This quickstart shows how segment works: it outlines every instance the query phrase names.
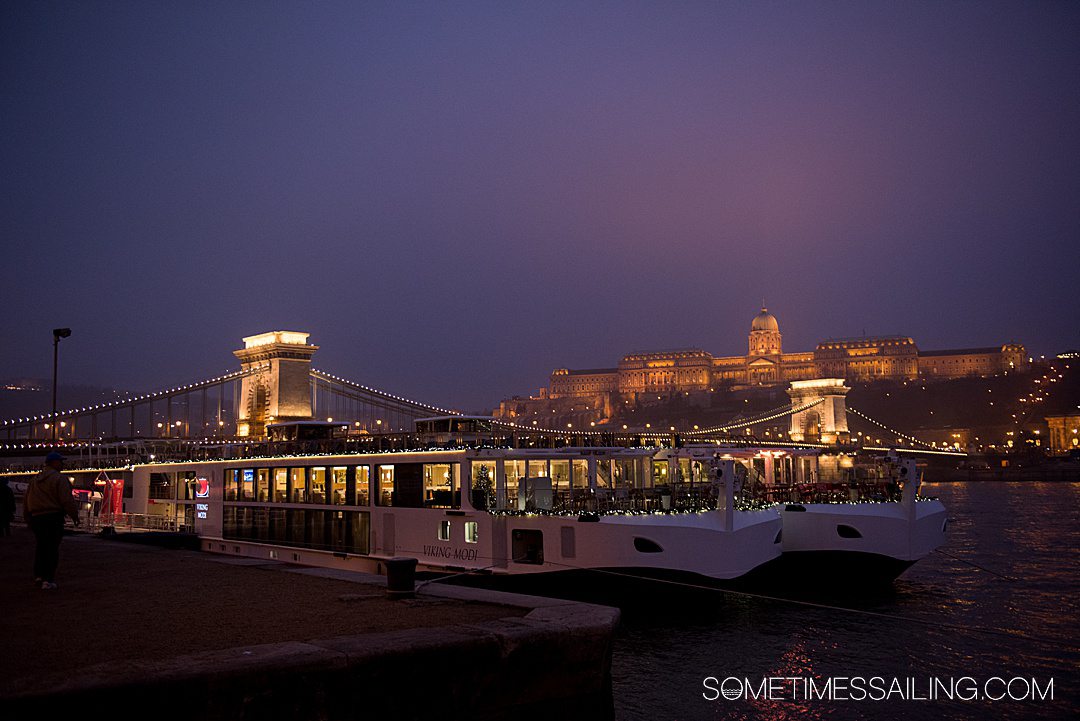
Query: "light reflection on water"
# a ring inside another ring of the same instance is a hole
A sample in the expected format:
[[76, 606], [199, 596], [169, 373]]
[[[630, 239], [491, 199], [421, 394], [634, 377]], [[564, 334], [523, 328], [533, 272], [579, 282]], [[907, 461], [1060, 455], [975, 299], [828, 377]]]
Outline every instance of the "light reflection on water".
[[[906, 719], [1075, 718], [1080, 708], [1076, 686], [1080, 664], [1080, 508], [1080, 483], [983, 483], [927, 484], [924, 493], [939, 496], [949, 510], [947, 553], [1017, 580], [1007, 580], [940, 554], [932, 554], [902, 575], [888, 595], [837, 604], [945, 625], [918, 624], [772, 602], [712, 596], [694, 600], [695, 608], [669, 607], [660, 599], [654, 612], [629, 614], [615, 649], [613, 672], [616, 718], [625, 721], [661, 719], [845, 719], [902, 717]], [[924, 688], [929, 677], [1034, 677], [1043, 682], [1054, 677], [1055, 701], [790, 702], [703, 700], [703, 677], [814, 676], [856, 676], [915, 677]], [[1007, 630], [1006, 635], [959, 630], [950, 626]]]

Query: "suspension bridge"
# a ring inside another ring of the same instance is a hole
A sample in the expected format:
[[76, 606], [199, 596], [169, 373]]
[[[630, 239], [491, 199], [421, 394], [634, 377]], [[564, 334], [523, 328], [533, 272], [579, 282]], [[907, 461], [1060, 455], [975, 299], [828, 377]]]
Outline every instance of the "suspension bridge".
[[[29, 450], [53, 445], [71, 447], [130, 447], [132, 443], [216, 444], [255, 443], [265, 440], [272, 425], [316, 420], [334, 422], [360, 447], [373, 447], [373, 438], [412, 434], [417, 418], [461, 415], [458, 411], [375, 388], [311, 366], [312, 357], [319, 347], [308, 342], [309, 334], [290, 331], [274, 331], [244, 338], [244, 347], [234, 352], [241, 365], [239, 370], [153, 392], [132, 395], [87, 406], [0, 421], [0, 450]], [[823, 447], [849, 443], [848, 412], [883, 430], [887, 445], [936, 453], [931, 446], [845, 405], [847, 389], [839, 378], [792, 382], [789, 404], [718, 425], [671, 432], [647, 429], [552, 429], [518, 424], [504, 419], [487, 419], [487, 429], [506, 436], [505, 441], [590, 445], [713, 441], [740, 445], [748, 443]], [[761, 440], [752, 430], [787, 419], [790, 427], [785, 440]], [[396, 443], [378, 440], [377, 447]]]

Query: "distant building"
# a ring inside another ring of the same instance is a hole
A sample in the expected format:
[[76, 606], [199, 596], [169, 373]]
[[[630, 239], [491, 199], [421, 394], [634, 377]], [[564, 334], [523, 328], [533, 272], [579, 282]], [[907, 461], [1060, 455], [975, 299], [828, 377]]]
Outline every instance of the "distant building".
[[1046, 420], [1049, 427], [1048, 445], [1050, 453], [1067, 453], [1071, 451], [1080, 449], [1080, 412], [1046, 416]]
[[996, 347], [939, 351], [920, 351], [912, 337], [896, 336], [830, 339], [819, 343], [813, 352], [784, 353], [778, 321], [765, 307], [752, 319], [746, 356], [717, 357], [699, 348], [634, 352], [623, 357], [615, 368], [572, 369], [559, 367], [551, 374], [549, 387], [530, 399], [514, 398], [504, 401], [494, 413], [509, 418], [524, 415], [548, 417], [550, 413], [561, 418], [571, 411], [581, 417], [608, 416], [613, 408], [635, 404], [640, 395], [698, 394], [725, 388], [778, 385], [816, 378], [840, 378], [851, 381], [937, 379], [996, 374], [1028, 367], [1025, 346], [1011, 343]]
[[1022, 345], [1010, 343], [999, 347], [932, 351], [919, 352], [918, 364], [919, 374], [928, 378], [952, 378], [966, 376], [994, 375], [1011, 370], [1026, 367], [1027, 363], [1026, 349]]
[[920, 375], [920, 353], [913, 338], [904, 336], [886, 336], [827, 340], [818, 344], [813, 355], [817, 374], [822, 377], [840, 377], [855, 381], [867, 381], [883, 379], [902, 380], [914, 380]]

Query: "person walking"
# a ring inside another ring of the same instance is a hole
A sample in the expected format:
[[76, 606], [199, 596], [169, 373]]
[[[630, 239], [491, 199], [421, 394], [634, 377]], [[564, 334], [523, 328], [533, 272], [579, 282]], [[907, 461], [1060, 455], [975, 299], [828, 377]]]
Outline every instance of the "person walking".
[[7, 478], [0, 478], [0, 537], [5, 536], [11, 536], [10, 525], [15, 515], [16, 507], [13, 490], [9, 487]]
[[60, 453], [53, 451], [46, 456], [44, 469], [32, 479], [27, 489], [24, 506], [24, 515], [36, 539], [34, 566], [35, 583], [43, 590], [56, 590], [55, 575], [59, 559], [59, 550], [64, 527], [65, 515], [71, 518], [75, 526], [79, 525], [78, 508], [72, 493], [72, 485], [61, 472], [65, 458]]

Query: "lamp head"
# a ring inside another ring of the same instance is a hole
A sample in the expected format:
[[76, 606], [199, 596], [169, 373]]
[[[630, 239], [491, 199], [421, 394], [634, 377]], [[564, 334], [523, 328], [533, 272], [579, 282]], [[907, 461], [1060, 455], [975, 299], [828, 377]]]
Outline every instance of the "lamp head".
[[55, 339], [66, 338], [71, 336], [72, 332], [70, 328], [57, 328], [52, 331]]

